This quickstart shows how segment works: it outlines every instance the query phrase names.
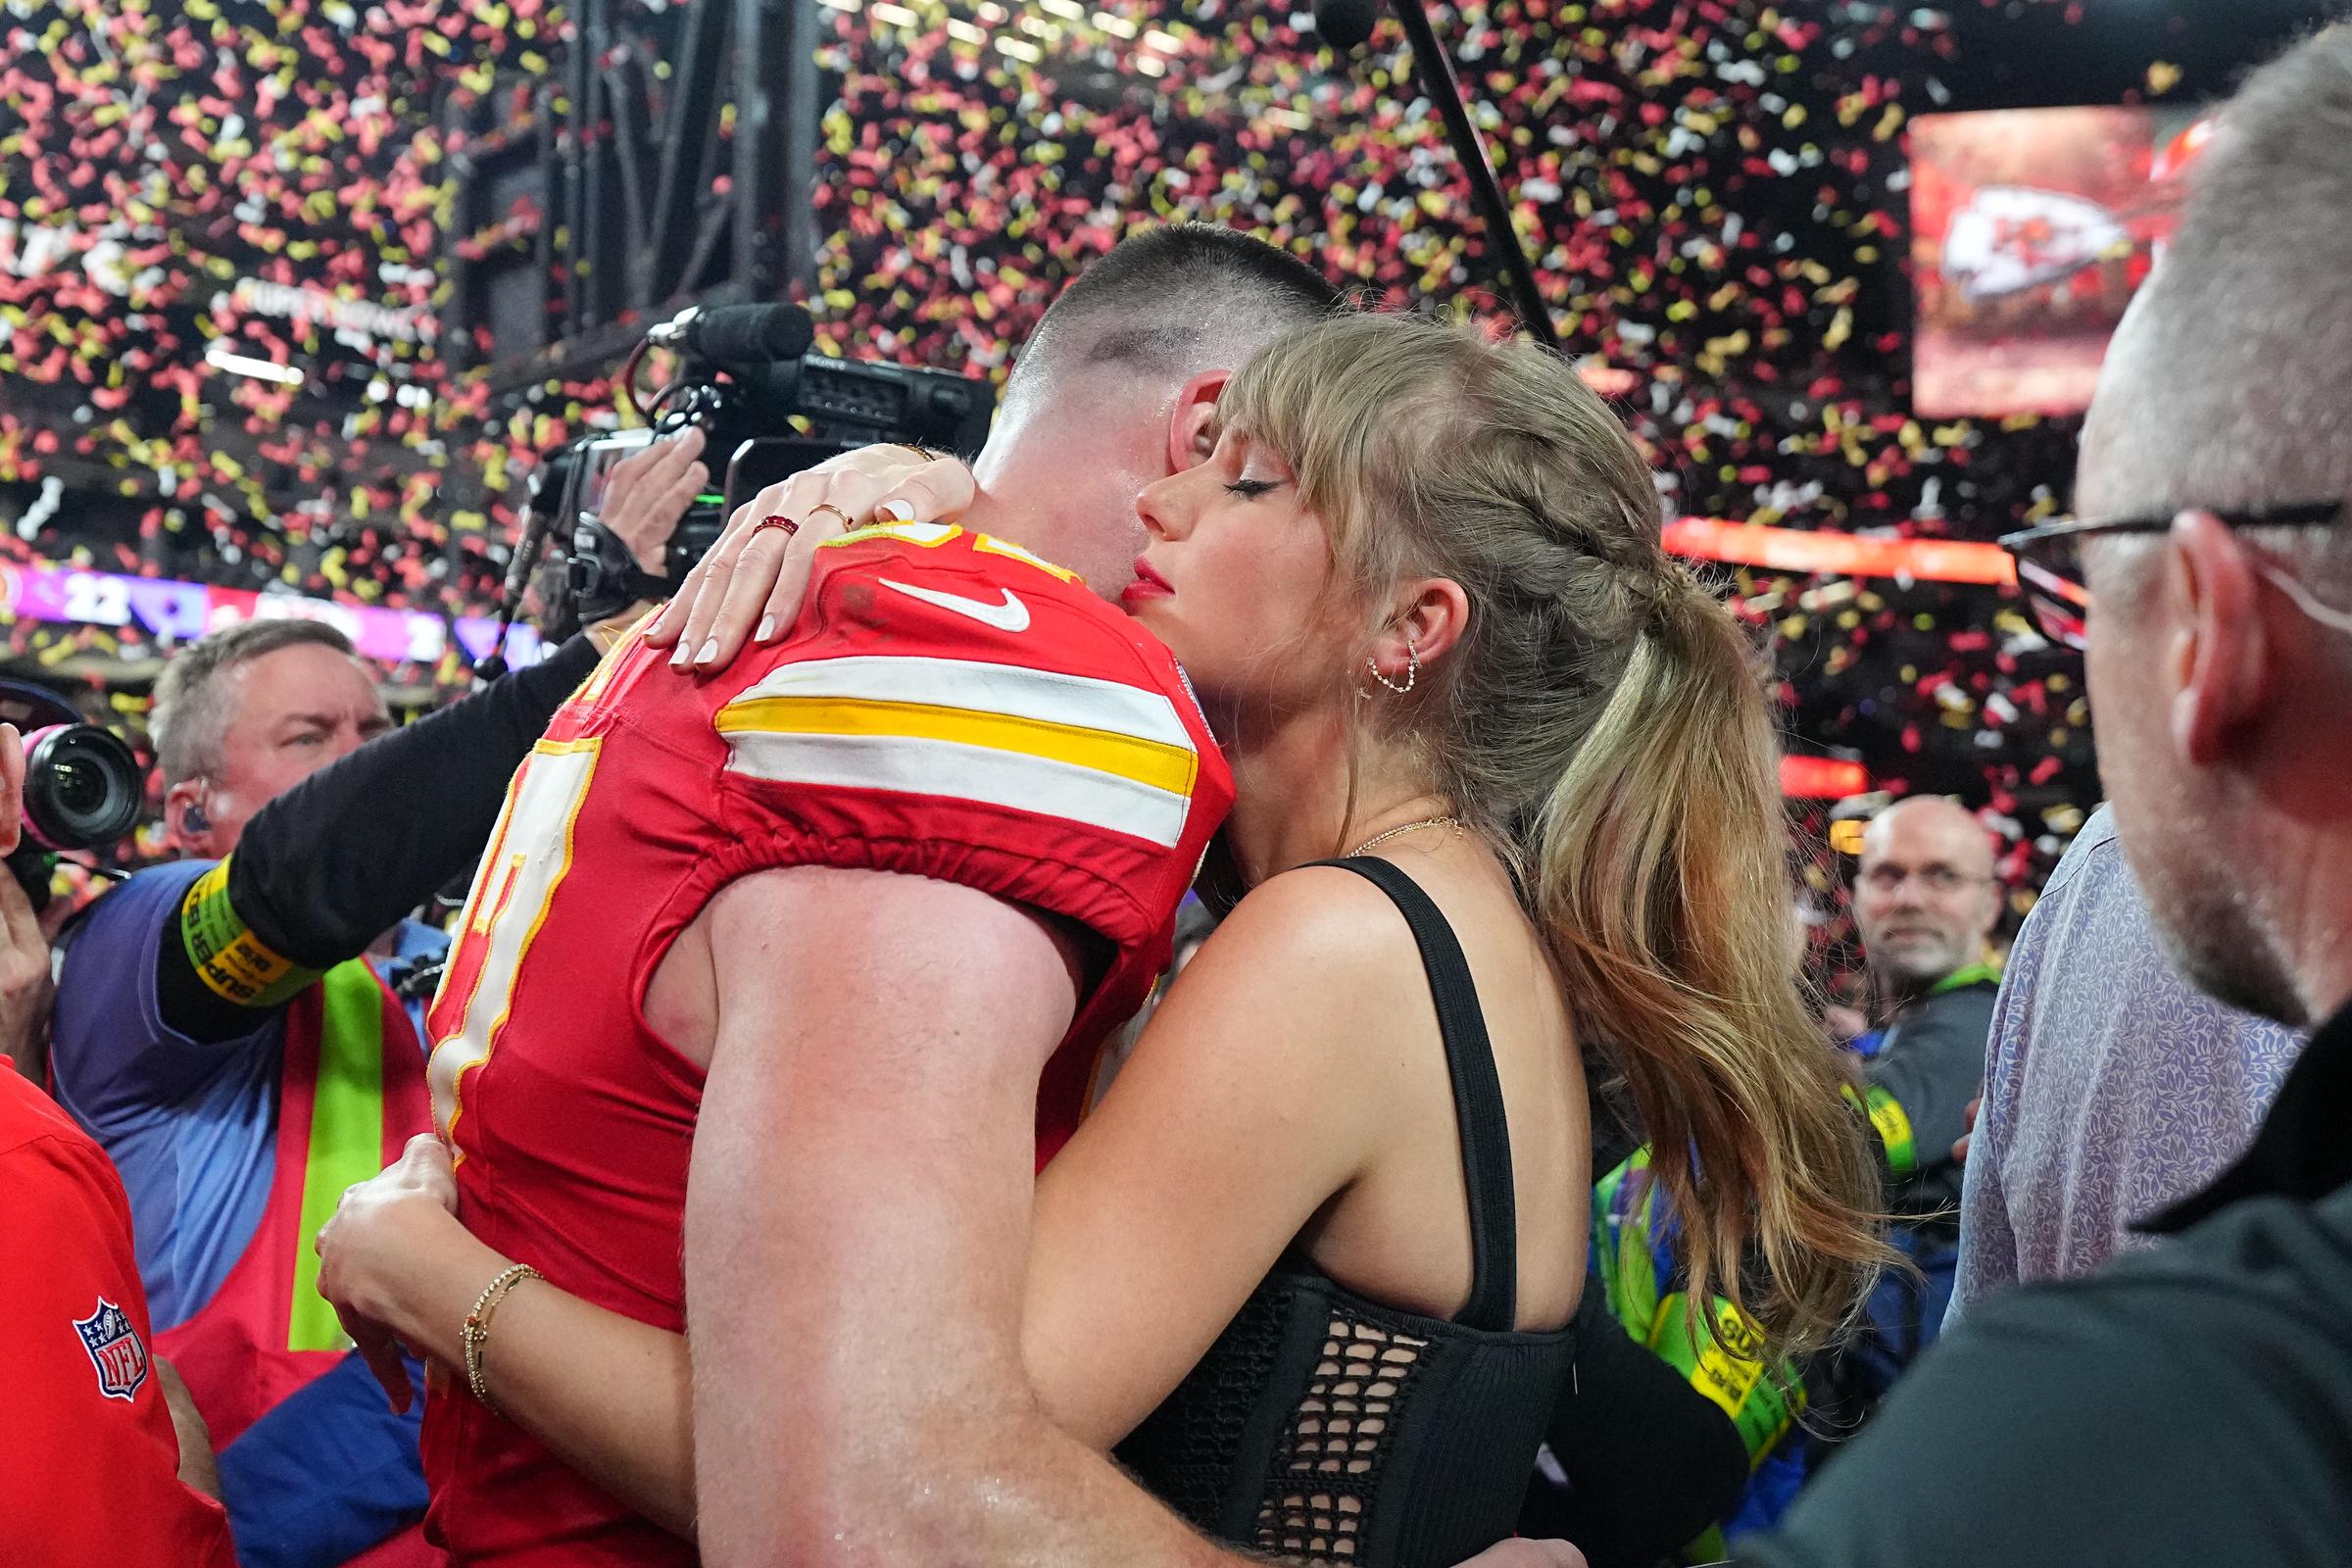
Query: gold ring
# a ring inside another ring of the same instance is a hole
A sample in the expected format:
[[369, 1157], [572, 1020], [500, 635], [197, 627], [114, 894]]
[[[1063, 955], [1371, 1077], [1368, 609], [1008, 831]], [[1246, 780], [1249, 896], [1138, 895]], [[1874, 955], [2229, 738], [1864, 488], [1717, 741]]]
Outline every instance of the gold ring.
[[812, 519], [819, 513], [830, 513], [839, 518], [845, 530], [856, 527], [854, 519], [842, 509], [830, 503], [821, 503], [810, 509], [808, 518]]

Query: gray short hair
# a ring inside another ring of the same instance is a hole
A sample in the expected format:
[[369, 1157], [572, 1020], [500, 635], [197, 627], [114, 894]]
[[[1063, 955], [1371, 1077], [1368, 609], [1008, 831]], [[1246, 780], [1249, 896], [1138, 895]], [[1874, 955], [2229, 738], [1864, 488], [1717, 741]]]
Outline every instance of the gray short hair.
[[[2352, 498], [2352, 26], [2337, 25], [2304, 41], [2254, 74], [2224, 112], [2219, 134], [2197, 169], [2180, 229], [2117, 339], [2084, 429], [2079, 503], [2084, 510], [2113, 514], [2198, 506], [2223, 510]], [[2281, 530], [2261, 541], [2319, 586], [2352, 587], [2352, 528]]]
[[355, 649], [346, 633], [328, 622], [295, 618], [250, 619], [212, 634], [180, 651], [167, 664], [155, 686], [150, 724], [166, 788], [188, 778], [217, 772], [221, 762], [221, 746], [233, 714], [221, 677], [247, 662], [290, 646], [318, 645], [352, 657]]

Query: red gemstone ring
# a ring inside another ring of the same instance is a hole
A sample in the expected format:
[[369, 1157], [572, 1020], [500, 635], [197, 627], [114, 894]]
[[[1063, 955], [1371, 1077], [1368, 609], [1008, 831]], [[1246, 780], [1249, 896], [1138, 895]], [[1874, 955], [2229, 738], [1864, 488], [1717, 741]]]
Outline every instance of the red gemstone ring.
[[798, 533], [800, 525], [798, 521], [783, 515], [770, 514], [761, 517], [751, 532], [754, 538], [759, 532], [773, 528], [782, 530], [789, 539]]

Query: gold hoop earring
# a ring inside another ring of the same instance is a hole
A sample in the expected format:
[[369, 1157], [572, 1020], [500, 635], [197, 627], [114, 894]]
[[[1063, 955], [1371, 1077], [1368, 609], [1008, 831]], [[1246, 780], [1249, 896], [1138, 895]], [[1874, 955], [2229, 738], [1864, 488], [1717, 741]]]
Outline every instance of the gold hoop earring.
[[1400, 695], [1409, 694], [1416, 686], [1419, 664], [1415, 640], [1408, 631], [1406, 635], [1408, 650], [1408, 679], [1401, 685], [1396, 684], [1380, 670], [1376, 662], [1369, 658], [1366, 662], [1367, 667], [1375, 680], [1382, 686], [1394, 693]]

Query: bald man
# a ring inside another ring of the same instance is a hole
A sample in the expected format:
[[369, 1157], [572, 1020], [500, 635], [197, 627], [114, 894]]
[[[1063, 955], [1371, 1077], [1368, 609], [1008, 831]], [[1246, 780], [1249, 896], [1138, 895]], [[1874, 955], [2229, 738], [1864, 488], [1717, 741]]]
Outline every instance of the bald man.
[[1971, 813], [1946, 797], [1924, 797], [1899, 802], [1875, 817], [1865, 831], [1855, 906], [1874, 992], [1884, 1005], [1903, 1010], [1948, 987], [1952, 976], [1980, 967], [2001, 905], [1989, 836]]
[[1899, 1372], [1935, 1338], [1950, 1296], [1957, 1257], [1963, 1167], [1950, 1151], [1965, 1130], [1965, 1109], [1980, 1092], [1999, 975], [1985, 959], [2001, 903], [1989, 836], [1973, 815], [1949, 799], [1924, 797], [1900, 802], [1876, 817], [1866, 829], [1854, 904], [1875, 998], [1890, 1013], [1882, 1032], [1863, 1039], [1853, 1094], [1867, 1113], [1884, 1156], [1888, 1206], [1900, 1219], [1891, 1238], [1919, 1266], [1920, 1278], [1891, 1273], [1871, 1299], [1868, 1331], [1843, 1358], [1838, 1380], [1864, 1410], [1873, 1405]]

